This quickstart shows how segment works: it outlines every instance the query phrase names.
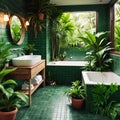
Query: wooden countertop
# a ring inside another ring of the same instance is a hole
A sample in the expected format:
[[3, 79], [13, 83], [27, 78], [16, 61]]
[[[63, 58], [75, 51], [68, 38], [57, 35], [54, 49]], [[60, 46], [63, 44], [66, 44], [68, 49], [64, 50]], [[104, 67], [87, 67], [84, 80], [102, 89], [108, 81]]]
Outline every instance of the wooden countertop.
[[8, 67], [8, 69], [11, 68], [15, 68], [17, 69], [8, 75], [13, 78], [24, 79], [30, 79], [36, 76], [36, 74], [37, 74], [42, 70], [45, 68], [45, 60], [41, 60], [41, 61], [32, 66], [26, 66], [28, 67], [20, 66], [21, 67], [12, 66]]

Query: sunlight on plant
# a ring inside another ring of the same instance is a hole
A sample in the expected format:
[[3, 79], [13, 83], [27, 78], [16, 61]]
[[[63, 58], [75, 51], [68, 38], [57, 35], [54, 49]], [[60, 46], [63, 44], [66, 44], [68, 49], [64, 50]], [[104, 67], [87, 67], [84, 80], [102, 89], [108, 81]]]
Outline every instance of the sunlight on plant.
[[82, 37], [85, 33], [87, 31], [91, 33], [95, 33], [96, 31], [96, 12], [67, 12], [69, 13], [64, 13], [55, 20], [53, 26], [52, 30], [53, 34], [52, 39], [52, 56], [54, 60], [54, 57], [59, 56], [61, 49], [63, 48], [80, 47], [78, 48], [83, 49], [85, 44], [84, 43], [80, 38], [81, 35]]
[[120, 51], [120, 1], [118, 1], [115, 5], [115, 39], [114, 46], [116, 51]]
[[99, 84], [96, 86], [95, 87], [92, 92], [92, 101], [94, 106], [93, 109], [94, 107], [94, 112], [97, 114], [109, 116], [112, 120], [115, 120], [119, 115], [120, 117], [120, 103], [119, 103], [114, 99], [113, 95], [115, 95], [118, 90], [118, 85], [114, 83], [111, 83], [110, 86], [106, 86], [105, 84]]

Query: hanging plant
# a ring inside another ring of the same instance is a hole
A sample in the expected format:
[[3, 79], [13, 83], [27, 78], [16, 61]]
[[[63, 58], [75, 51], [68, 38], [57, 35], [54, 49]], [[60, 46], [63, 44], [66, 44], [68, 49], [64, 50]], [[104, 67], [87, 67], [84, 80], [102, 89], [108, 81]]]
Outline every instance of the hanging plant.
[[46, 19], [50, 19], [51, 17], [52, 15], [53, 17], [53, 12], [54, 14], [56, 10], [57, 12], [57, 9], [54, 4], [52, 4], [51, 5], [50, 0], [37, 0], [35, 1], [33, 0], [29, 3], [28, 4], [27, 8], [28, 6], [27, 14], [29, 21], [30, 25], [33, 29], [35, 36], [36, 38], [39, 30], [40, 32], [44, 26], [45, 28], [45, 21]]

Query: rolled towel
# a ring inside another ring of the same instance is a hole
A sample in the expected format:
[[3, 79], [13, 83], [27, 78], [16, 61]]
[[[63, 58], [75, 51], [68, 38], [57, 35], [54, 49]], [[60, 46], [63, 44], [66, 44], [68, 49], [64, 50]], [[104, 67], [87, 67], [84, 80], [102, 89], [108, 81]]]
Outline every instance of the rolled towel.
[[42, 80], [42, 75], [38, 75], [36, 76], [39, 82]]
[[[23, 83], [22, 86], [22, 90], [28, 90], [29, 88], [29, 84], [27, 83]], [[32, 83], [31, 86], [31, 90], [34, 89], [34, 85]]]
[[39, 84], [39, 81], [36, 75], [32, 80], [32, 82], [31, 80], [32, 84]]

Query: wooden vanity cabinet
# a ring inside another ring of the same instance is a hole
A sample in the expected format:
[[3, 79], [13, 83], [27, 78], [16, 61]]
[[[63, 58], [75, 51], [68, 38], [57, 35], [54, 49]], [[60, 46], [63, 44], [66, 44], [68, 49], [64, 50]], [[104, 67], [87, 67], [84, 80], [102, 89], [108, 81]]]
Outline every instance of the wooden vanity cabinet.
[[[16, 70], [14, 72], [10, 73], [9, 77], [16, 79], [28, 80], [29, 84], [29, 90], [21, 90], [19, 91], [23, 92], [29, 96], [29, 107], [31, 105], [32, 101], [31, 96], [38, 87], [39, 87], [42, 83], [44, 87], [45, 85], [45, 60], [41, 60], [41, 61], [34, 65], [29, 67], [12, 67], [14, 66], [8, 68], [16, 68]], [[34, 85], [34, 89], [31, 90], [31, 81], [36, 75], [40, 73], [41, 71], [42, 75], [41, 73], [42, 77], [42, 81], [40, 81], [40, 83], [36, 85]]]

